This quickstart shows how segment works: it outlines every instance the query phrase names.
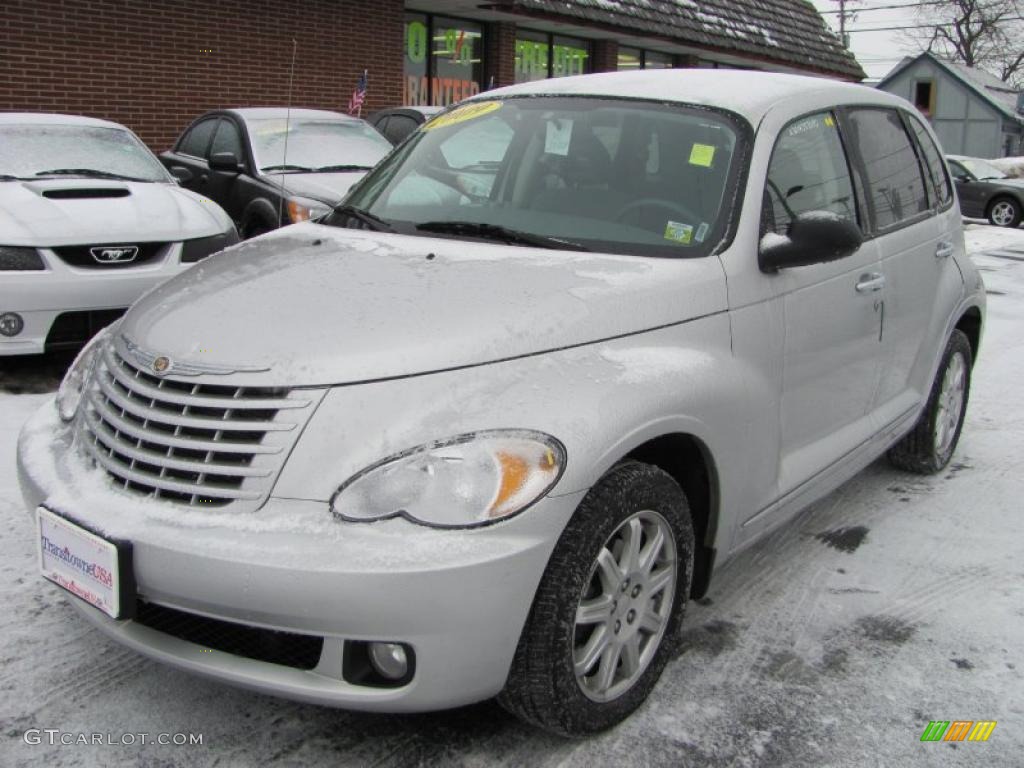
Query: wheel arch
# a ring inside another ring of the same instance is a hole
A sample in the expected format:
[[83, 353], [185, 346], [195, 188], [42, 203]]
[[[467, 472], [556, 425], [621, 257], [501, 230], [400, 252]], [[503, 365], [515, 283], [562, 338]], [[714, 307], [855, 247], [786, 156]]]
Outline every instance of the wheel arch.
[[274, 222], [278, 220], [278, 213], [270, 201], [264, 198], [254, 198], [245, 208], [242, 218], [240, 230], [240, 234], [244, 237], [250, 226], [255, 221], [260, 221], [264, 223], [270, 231], [278, 227]]
[[717, 468], [710, 450], [704, 441], [692, 434], [681, 432], [673, 432], [654, 437], [630, 450], [620, 461], [635, 460], [658, 467], [673, 477], [683, 490], [690, 505], [695, 541], [694, 570], [690, 597], [701, 598], [707, 592], [715, 562], [716, 549], [711, 543], [717, 538], [719, 515], [719, 482]]
[[971, 306], [962, 313], [955, 326], [955, 329], [962, 331], [967, 337], [971, 347], [972, 361], [976, 361], [980, 344], [983, 321], [981, 312], [979, 308], [975, 306]]

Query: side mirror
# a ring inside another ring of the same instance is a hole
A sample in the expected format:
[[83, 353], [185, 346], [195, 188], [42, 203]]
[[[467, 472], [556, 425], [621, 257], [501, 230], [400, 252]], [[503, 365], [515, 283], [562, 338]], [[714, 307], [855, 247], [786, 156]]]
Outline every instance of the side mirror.
[[848, 219], [829, 211], [809, 211], [797, 215], [790, 223], [787, 235], [767, 234], [762, 238], [759, 248], [758, 260], [761, 271], [771, 273], [780, 269], [824, 263], [847, 257], [857, 251], [863, 242], [863, 236], [858, 226]]
[[209, 159], [209, 166], [211, 170], [217, 171], [238, 173], [240, 170], [240, 164], [236, 155], [232, 152], [219, 152], [211, 155]]
[[958, 183], [966, 184], [971, 181], [971, 177], [966, 175], [954, 176], [954, 180]]
[[186, 167], [182, 166], [172, 166], [168, 170], [174, 178], [181, 184], [185, 184], [192, 180], [194, 177], [193, 173]]

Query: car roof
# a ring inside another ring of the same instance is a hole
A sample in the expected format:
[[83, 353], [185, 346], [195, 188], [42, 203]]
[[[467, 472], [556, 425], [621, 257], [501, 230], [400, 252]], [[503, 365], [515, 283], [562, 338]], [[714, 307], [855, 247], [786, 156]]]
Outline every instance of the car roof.
[[32, 112], [0, 112], [0, 125], [71, 125], [101, 127], [128, 130], [125, 126], [115, 122], [90, 117], [52, 113]]
[[349, 121], [359, 121], [356, 117], [333, 111], [303, 108], [271, 107], [256, 107], [252, 108], [232, 108], [219, 111], [233, 114], [247, 121], [265, 119], [283, 119], [289, 116], [293, 119], [311, 119]]
[[772, 108], [787, 100], [804, 96], [835, 93], [836, 102], [869, 103], [904, 107], [909, 103], [889, 93], [865, 86], [819, 77], [741, 70], [691, 69], [665, 69], [622, 72], [611, 72], [543, 80], [504, 87], [474, 96], [472, 102], [502, 96], [559, 95], [637, 98], [721, 108], [739, 114], [755, 124]]

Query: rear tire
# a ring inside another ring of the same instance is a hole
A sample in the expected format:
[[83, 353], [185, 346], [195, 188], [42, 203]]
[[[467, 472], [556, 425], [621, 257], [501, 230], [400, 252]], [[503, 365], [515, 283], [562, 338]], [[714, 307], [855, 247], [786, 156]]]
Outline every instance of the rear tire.
[[579, 736], [602, 731], [622, 721], [644, 702], [674, 651], [692, 580], [694, 537], [687, 499], [678, 484], [665, 471], [633, 460], [614, 467], [589, 491], [559, 539], [540, 584], [516, 652], [506, 686], [498, 702], [516, 716], [543, 729], [566, 736]]
[[957, 445], [966, 413], [970, 388], [970, 376], [973, 363], [972, 349], [966, 336], [961, 330], [954, 330], [947, 344], [925, 408], [913, 430], [888, 451], [888, 459], [898, 468], [919, 474], [934, 474], [944, 469], [949, 462]]
[[1022, 218], [1022, 207], [1020, 202], [1010, 197], [999, 197], [992, 201], [988, 209], [987, 215], [990, 222], [994, 225], [1009, 228], [1015, 228], [1020, 225]]

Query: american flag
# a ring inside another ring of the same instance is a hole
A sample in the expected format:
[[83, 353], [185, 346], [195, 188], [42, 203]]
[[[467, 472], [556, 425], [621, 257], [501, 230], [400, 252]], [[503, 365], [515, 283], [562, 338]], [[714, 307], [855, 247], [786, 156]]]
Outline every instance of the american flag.
[[368, 70], [364, 70], [350, 99], [348, 105], [348, 113], [361, 116], [361, 109], [366, 97], [368, 74]]

